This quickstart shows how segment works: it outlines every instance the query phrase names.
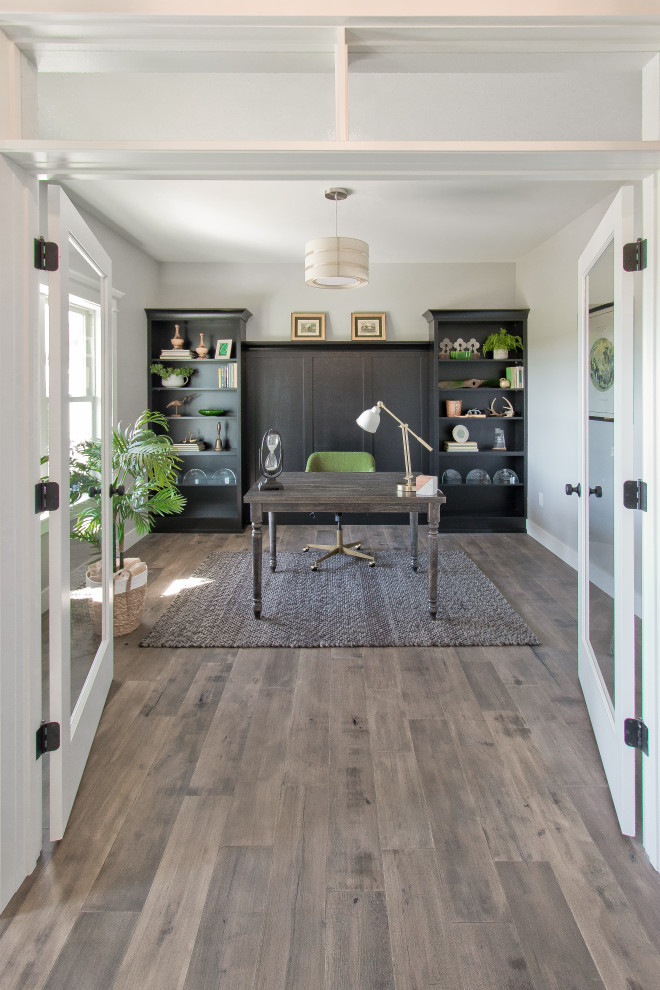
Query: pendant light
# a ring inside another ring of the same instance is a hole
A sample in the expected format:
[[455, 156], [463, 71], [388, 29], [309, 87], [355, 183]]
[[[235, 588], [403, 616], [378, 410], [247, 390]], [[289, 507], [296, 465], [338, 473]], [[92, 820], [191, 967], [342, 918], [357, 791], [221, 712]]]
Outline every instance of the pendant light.
[[311, 287], [342, 289], [359, 287], [367, 284], [369, 276], [369, 248], [367, 243], [358, 239], [338, 236], [338, 202], [346, 199], [350, 192], [343, 188], [330, 188], [325, 191], [325, 198], [335, 202], [335, 236], [314, 239], [307, 242], [305, 248], [305, 283]]

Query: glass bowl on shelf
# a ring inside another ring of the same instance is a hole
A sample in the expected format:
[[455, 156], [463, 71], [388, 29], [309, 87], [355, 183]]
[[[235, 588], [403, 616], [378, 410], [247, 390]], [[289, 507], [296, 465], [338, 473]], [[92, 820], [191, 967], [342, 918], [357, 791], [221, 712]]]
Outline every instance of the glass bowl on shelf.
[[208, 480], [205, 472], [200, 469], [191, 469], [186, 472], [183, 477], [182, 482], [183, 485], [206, 485]]
[[457, 470], [449, 468], [444, 471], [440, 482], [447, 485], [452, 484], [462, 484], [463, 480], [461, 474]]
[[466, 475], [466, 484], [475, 485], [491, 485], [491, 478], [485, 470], [481, 469], [473, 469]]
[[214, 472], [211, 476], [210, 483], [214, 485], [231, 485], [235, 486], [237, 483], [236, 475], [230, 468], [223, 468]]
[[221, 408], [206, 408], [200, 409], [198, 411], [200, 415], [211, 417], [214, 416], [221, 416], [225, 415], [225, 409]]
[[508, 468], [502, 468], [495, 472], [493, 479], [493, 484], [500, 485], [514, 485], [519, 483], [518, 477], [514, 471]]

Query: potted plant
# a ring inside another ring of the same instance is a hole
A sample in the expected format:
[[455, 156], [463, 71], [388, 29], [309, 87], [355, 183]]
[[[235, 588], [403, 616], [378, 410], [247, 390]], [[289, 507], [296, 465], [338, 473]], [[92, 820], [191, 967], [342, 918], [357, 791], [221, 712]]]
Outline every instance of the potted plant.
[[163, 387], [170, 388], [180, 388], [186, 385], [190, 377], [194, 372], [194, 368], [188, 365], [177, 365], [167, 366], [160, 363], [152, 363], [150, 366], [150, 373], [160, 375]]
[[483, 353], [489, 352], [493, 352], [493, 358], [497, 360], [505, 360], [508, 356], [509, 350], [522, 350], [523, 346], [522, 340], [520, 336], [511, 334], [502, 327], [498, 331], [490, 334], [485, 341], [483, 345]]
[[[112, 433], [112, 489], [113, 553], [115, 580], [115, 635], [122, 635], [139, 626], [146, 593], [147, 566], [137, 558], [125, 558], [124, 549], [126, 522], [132, 523], [139, 536], [147, 535], [152, 529], [155, 517], [181, 513], [187, 501], [175, 486], [176, 473], [180, 460], [167, 433], [167, 419], [161, 413], [145, 410], [132, 425], [123, 430], [120, 423]], [[73, 524], [72, 537], [90, 543], [96, 552], [87, 573], [89, 587], [100, 583], [100, 565], [101, 539], [101, 506], [98, 489], [101, 475], [101, 442], [96, 438], [76, 445], [71, 456], [71, 502], [75, 503], [88, 496]], [[100, 605], [91, 601], [92, 618], [96, 626], [100, 627]], [[152, 427], [157, 427], [164, 432], [156, 433]]]

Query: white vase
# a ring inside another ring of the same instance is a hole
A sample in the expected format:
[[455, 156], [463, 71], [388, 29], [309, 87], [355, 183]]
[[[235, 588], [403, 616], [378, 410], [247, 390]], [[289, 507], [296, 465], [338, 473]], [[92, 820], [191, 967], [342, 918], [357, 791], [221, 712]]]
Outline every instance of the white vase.
[[163, 388], [180, 388], [186, 385], [188, 381], [188, 376], [176, 375], [172, 375], [161, 379]]
[[506, 360], [508, 357], [508, 349], [494, 349], [493, 354], [493, 358], [496, 360]]

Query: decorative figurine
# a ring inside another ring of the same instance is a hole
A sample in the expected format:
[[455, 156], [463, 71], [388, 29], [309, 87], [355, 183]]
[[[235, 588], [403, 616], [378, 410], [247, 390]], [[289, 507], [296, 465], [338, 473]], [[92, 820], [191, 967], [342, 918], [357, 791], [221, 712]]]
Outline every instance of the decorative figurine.
[[171, 342], [173, 349], [179, 350], [183, 348], [184, 341], [183, 337], [179, 334], [179, 325], [175, 323], [175, 337], [171, 338]]
[[191, 393], [185, 395], [185, 397], [180, 399], [174, 400], [167, 404], [166, 409], [173, 405], [175, 408], [175, 412], [171, 414], [171, 418], [180, 418], [181, 414], [179, 411], [180, 407], [186, 402], [192, 399], [201, 393]]
[[204, 333], [200, 333], [200, 344], [196, 349], [196, 353], [199, 359], [203, 359], [207, 356], [209, 348], [205, 346], [204, 341]]
[[215, 443], [214, 449], [217, 451], [223, 451], [223, 442], [221, 438], [222, 421], [220, 419], [217, 424], [217, 437]]

